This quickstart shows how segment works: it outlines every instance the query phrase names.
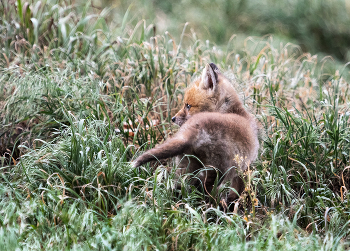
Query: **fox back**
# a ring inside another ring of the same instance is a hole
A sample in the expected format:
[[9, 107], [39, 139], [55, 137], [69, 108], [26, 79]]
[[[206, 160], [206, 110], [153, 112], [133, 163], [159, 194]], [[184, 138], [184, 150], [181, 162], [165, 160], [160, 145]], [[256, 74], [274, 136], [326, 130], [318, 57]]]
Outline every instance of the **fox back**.
[[[171, 138], [167, 140], [162, 144], [144, 153], [135, 160], [134, 166], [139, 166], [152, 160], [161, 159], [177, 156], [178, 168], [176, 172], [179, 176], [184, 173], [197, 171], [204, 166], [217, 168], [224, 177], [220, 185], [221, 186], [228, 182], [230, 187], [234, 188], [238, 193], [231, 191], [223, 197], [229, 202], [237, 198], [239, 193], [243, 191], [244, 185], [238, 174], [237, 170], [244, 171], [257, 157], [259, 145], [258, 138], [257, 127], [254, 116], [245, 110], [243, 105], [231, 83], [226, 77], [222, 75], [216, 65], [212, 63], [207, 65], [202, 73], [201, 77], [194, 81], [185, 92], [183, 107], [180, 110], [171, 120], [180, 126], [179, 131]], [[206, 186], [206, 190], [210, 191], [214, 183], [216, 176], [216, 171], [199, 172], [198, 179]], [[183, 157], [186, 155], [193, 155], [197, 157], [191, 159]]]

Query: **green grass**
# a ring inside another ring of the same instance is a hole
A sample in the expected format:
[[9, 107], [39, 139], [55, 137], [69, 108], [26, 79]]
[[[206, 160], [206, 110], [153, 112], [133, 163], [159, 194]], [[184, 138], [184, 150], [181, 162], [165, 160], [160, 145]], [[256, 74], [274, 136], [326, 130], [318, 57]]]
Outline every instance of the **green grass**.
[[[243, 40], [248, 36], [261, 36], [273, 33], [275, 38], [285, 43], [290, 42], [298, 44], [304, 52], [309, 52], [332, 56], [344, 62], [350, 61], [350, 33], [347, 27], [350, 20], [350, 3], [345, 0], [290, 0], [286, 1], [266, 0], [194, 0], [190, 1], [184, 0], [175, 2], [171, 1], [155, 0], [151, 1], [143, 0], [133, 1], [130, 11], [136, 24], [139, 17], [154, 23], [157, 31], [162, 33], [167, 30], [174, 34], [181, 35], [181, 29], [179, 25], [189, 22], [191, 27], [198, 37], [204, 40], [208, 39], [218, 44], [226, 44], [233, 34], [243, 47]], [[130, 1], [124, 0], [104, 0], [102, 1], [94, 1], [98, 7], [113, 6], [120, 10], [114, 12], [112, 17], [119, 17], [129, 7]]]
[[[247, 38], [244, 44], [231, 39], [226, 46], [219, 47], [208, 41], [202, 41], [185, 25], [181, 36], [155, 32], [152, 26], [142, 19], [133, 27], [134, 18], [128, 10], [118, 22], [110, 22], [113, 10], [99, 10], [89, 4], [83, 5], [59, 1], [52, 1], [29, 3], [17, 0], [17, 8], [9, 4], [6, 12], [0, 12], [0, 42], [3, 49], [0, 59], [0, 116], [2, 123], [0, 129], [1, 176], [0, 189], [0, 242], [3, 249], [101, 250], [142, 249], [171, 250], [252, 250], [345, 250], [350, 248], [350, 170], [348, 166], [350, 147], [349, 114], [349, 66], [302, 52], [297, 45], [276, 43], [273, 37]], [[207, 62], [215, 62], [227, 76], [235, 79], [235, 86], [247, 108], [252, 111], [260, 122], [261, 147], [258, 161], [243, 175], [247, 188], [235, 205], [233, 212], [220, 208], [216, 189], [210, 196], [190, 185], [191, 174], [183, 176], [181, 190], [175, 187], [173, 163], [148, 165], [135, 169], [130, 167], [130, 161], [176, 131], [170, 120], [181, 104], [185, 87], [198, 75]]]

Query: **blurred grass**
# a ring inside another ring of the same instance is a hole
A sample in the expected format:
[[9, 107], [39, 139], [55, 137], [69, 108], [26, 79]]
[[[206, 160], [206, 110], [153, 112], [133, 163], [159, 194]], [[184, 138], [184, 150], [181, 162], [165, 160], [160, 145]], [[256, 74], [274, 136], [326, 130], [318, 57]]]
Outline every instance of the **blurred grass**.
[[[249, 36], [260, 36], [271, 34], [285, 43], [290, 42], [298, 44], [304, 52], [319, 53], [326, 55], [331, 55], [339, 60], [350, 61], [350, 32], [348, 28], [350, 21], [350, 3], [345, 0], [312, 0], [308, 1], [300, 0], [283, 1], [269, 0], [221, 0], [169, 1], [155, 0], [151, 1], [140, 0], [132, 2], [132, 13], [156, 24], [157, 29], [161, 34], [167, 30], [178, 36], [182, 33], [178, 24], [190, 23], [190, 27], [196, 32], [201, 39], [207, 39], [218, 44], [225, 44], [234, 33], [241, 38]], [[95, 3], [101, 7], [118, 6], [117, 8], [125, 11], [130, 2], [121, 0], [105, 0]]]
[[[264, 250], [345, 250], [349, 248], [350, 200], [350, 181], [349, 156], [350, 146], [349, 117], [349, 67], [330, 58], [303, 52], [298, 45], [284, 43], [274, 37], [231, 39], [223, 47], [202, 39], [184, 23], [179, 33], [159, 32], [153, 25], [137, 16], [134, 11], [149, 13], [136, 4], [124, 13], [123, 4], [104, 9], [87, 2], [50, 0], [30, 2], [18, 0], [10, 3], [0, 2], [7, 10], [0, 13], [0, 44], [3, 49], [0, 55], [0, 117], [2, 121], [0, 131], [1, 174], [0, 181], [0, 242], [7, 249], [33, 249], [118, 250], [122, 249], [195, 250], [249, 249]], [[190, 174], [181, 177], [182, 189], [176, 190], [172, 162], [164, 166], [156, 164], [133, 169], [128, 165], [134, 156], [161, 141], [176, 130], [170, 123], [170, 118], [182, 103], [184, 89], [208, 62], [215, 62], [227, 76], [235, 80], [235, 86], [248, 109], [255, 113], [260, 122], [262, 146], [258, 161], [243, 175], [248, 187], [231, 212], [220, 209], [216, 194], [208, 195], [189, 185]]]

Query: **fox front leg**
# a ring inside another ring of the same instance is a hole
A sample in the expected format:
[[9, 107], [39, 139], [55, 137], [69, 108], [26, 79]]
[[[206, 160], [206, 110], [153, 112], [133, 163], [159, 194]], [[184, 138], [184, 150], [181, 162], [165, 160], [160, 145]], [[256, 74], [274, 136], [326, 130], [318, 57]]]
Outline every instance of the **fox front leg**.
[[174, 157], [183, 153], [189, 148], [189, 145], [188, 140], [182, 139], [184, 138], [174, 136], [174, 137], [167, 140], [162, 144], [155, 147], [154, 148], [147, 151], [137, 158], [133, 163], [133, 167], [137, 167], [142, 165], [153, 160], [157, 160], [164, 159], [172, 157]]

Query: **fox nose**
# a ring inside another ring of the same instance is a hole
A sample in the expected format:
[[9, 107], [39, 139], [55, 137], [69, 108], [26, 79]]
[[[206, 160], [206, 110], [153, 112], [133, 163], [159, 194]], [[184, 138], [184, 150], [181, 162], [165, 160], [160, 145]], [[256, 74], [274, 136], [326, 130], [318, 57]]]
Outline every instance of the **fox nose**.
[[172, 122], [175, 122], [176, 118], [175, 116], [173, 117], [172, 118]]

